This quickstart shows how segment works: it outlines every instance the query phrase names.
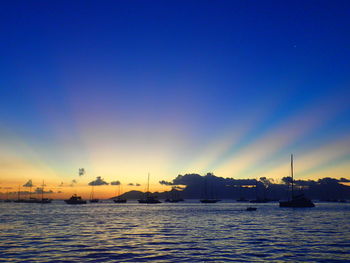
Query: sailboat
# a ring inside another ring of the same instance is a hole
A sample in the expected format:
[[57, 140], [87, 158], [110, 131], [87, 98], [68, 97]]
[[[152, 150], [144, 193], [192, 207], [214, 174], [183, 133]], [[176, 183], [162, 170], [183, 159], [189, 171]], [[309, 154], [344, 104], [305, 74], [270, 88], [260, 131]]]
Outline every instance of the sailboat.
[[[208, 195], [207, 178], [205, 178], [205, 189], [204, 187], [205, 193], [205, 198], [200, 200], [201, 203], [216, 203], [222, 200], [218, 199], [210, 198], [207, 198]], [[206, 177], [208, 176], [207, 174]]]
[[9, 197], [9, 192], [7, 187], [6, 196], [6, 200], [5, 198], [4, 202], [12, 202], [11, 198], [10, 200]]
[[98, 203], [99, 201], [99, 199], [95, 198], [94, 197], [94, 185], [92, 185], [92, 190], [90, 195], [90, 199], [89, 202], [92, 203]]
[[45, 187], [44, 180], [42, 185], [41, 192], [41, 201], [40, 199], [36, 201], [38, 202], [36, 203], [43, 203], [41, 204], [47, 203], [51, 203], [52, 200], [48, 198], [44, 198], [44, 185]]
[[120, 196], [121, 192], [121, 185], [119, 182], [118, 189], [118, 197], [115, 199], [113, 199], [114, 203], [126, 203], [127, 201], [127, 199], [123, 198]]
[[14, 200], [15, 203], [20, 203], [24, 202], [23, 198], [22, 200], [20, 195], [21, 193], [21, 189], [19, 184], [17, 195], [18, 194], [17, 200]]
[[287, 201], [280, 201], [279, 206], [282, 207], [289, 207], [293, 208], [306, 207], [313, 207], [315, 206], [313, 202], [309, 199], [305, 197], [303, 193], [296, 195], [294, 193], [294, 179], [293, 158], [293, 154], [291, 154], [291, 179], [292, 192], [291, 199]]
[[[29, 191], [29, 199], [22, 199], [20, 196], [21, 192], [20, 187], [19, 185], [18, 194], [18, 199], [16, 200], [14, 200], [14, 202], [19, 203], [37, 203], [38, 201], [38, 199], [36, 198], [32, 198], [31, 195], [31, 190], [32, 186], [31, 184]], [[24, 185], [24, 187], [28, 187], [26, 186]], [[30, 181], [31, 183], [31, 180]]]
[[252, 200], [248, 201], [251, 203], [266, 203], [270, 201], [270, 200], [266, 198], [267, 197], [262, 198], [258, 196], [258, 181], [259, 180], [255, 179], [255, 192], [256, 198]]
[[151, 194], [149, 190], [149, 184], [150, 174], [148, 174], [148, 180], [146, 196], [145, 198], [141, 199], [138, 200], [139, 203], [152, 204], [157, 204], [162, 202], [160, 201], [155, 197], [157, 196], [151, 195]]

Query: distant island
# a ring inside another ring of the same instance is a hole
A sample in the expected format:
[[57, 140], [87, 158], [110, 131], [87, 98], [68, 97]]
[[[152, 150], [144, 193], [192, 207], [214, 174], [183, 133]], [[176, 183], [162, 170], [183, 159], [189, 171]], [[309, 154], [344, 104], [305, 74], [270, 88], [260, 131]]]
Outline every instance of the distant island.
[[[192, 174], [178, 175], [172, 182], [160, 181], [160, 184], [173, 187], [170, 191], [158, 193], [159, 192], [152, 193], [163, 199], [170, 198], [173, 196], [180, 196], [185, 199], [215, 198], [226, 199], [246, 200], [259, 199], [276, 200], [287, 199], [290, 192], [290, 187], [291, 177], [283, 177], [281, 182], [276, 182], [272, 179], [264, 177], [257, 179], [238, 179], [217, 177], [213, 173], [209, 173], [203, 176], [194, 173]], [[295, 190], [302, 192], [310, 198], [325, 201], [329, 201], [350, 200], [350, 180], [345, 178], [338, 179], [326, 177], [318, 180], [294, 180]], [[122, 198], [131, 199], [139, 199], [145, 194], [140, 191], [130, 191], [121, 195]]]

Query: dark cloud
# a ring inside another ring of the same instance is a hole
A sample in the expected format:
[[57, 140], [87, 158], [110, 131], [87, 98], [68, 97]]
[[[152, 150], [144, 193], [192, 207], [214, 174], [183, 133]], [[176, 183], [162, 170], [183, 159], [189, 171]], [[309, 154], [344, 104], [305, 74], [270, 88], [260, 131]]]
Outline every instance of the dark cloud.
[[25, 187], [33, 187], [34, 186], [32, 182], [32, 180], [28, 180], [28, 182], [27, 182], [22, 186]]
[[137, 183], [134, 185], [138, 187], [139, 186], [141, 186], [141, 184]]
[[79, 175], [79, 176], [83, 176], [85, 173], [85, 169], [83, 168], [79, 168], [79, 173], [78, 171]]
[[73, 187], [76, 183], [77, 185], [77, 180], [73, 179], [71, 182], [70, 186]]
[[[42, 194], [43, 190], [43, 189], [38, 187], [39, 188], [36, 188], [34, 192], [38, 194]], [[48, 190], [46, 191], [44, 190], [44, 194], [50, 194], [54, 193], [52, 190]]]
[[[171, 181], [160, 181], [161, 184], [171, 186], [172, 190], [169, 192], [179, 191], [184, 198], [230, 198], [245, 198], [250, 199], [261, 198], [282, 199], [286, 198], [286, 194], [290, 192], [291, 177], [283, 177], [281, 183], [266, 177], [262, 177], [258, 179], [239, 179], [218, 177], [211, 173], [201, 176], [201, 175], [192, 173], [192, 174], [179, 175]], [[328, 177], [316, 180], [294, 180], [295, 192], [303, 191], [306, 196], [317, 199], [350, 199], [350, 187], [346, 185], [350, 182], [350, 180], [346, 178], [337, 179]]]
[[114, 185], [121, 185], [121, 182], [117, 180], [118, 181], [113, 181], [109, 184]]
[[158, 182], [162, 185], [165, 185], [170, 186], [174, 184], [171, 182], [165, 181], [163, 180]]
[[102, 179], [99, 175], [95, 180], [90, 182], [88, 185], [95, 186], [108, 185], [108, 183]]
[[129, 183], [128, 186], [134, 186], [134, 184], [133, 183]]
[[341, 182], [350, 182], [350, 180], [345, 178], [342, 178], [338, 181]]

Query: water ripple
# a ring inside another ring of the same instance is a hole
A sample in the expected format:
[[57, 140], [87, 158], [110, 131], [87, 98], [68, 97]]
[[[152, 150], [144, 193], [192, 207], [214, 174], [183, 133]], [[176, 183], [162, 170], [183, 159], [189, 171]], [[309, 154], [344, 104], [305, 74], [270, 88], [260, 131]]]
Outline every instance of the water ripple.
[[313, 209], [281, 209], [275, 204], [259, 204], [256, 212], [244, 212], [245, 205], [237, 203], [220, 203], [208, 206], [199, 203], [165, 204], [147, 206], [133, 203], [117, 206], [113, 203], [89, 204], [82, 206], [68, 206], [61, 202], [55, 202], [50, 205], [32, 205], [9, 203], [0, 203], [0, 260], [15, 262], [145, 262], [153, 261], [158, 262], [287, 262], [350, 262], [349, 252], [350, 246], [350, 204], [319, 204]]

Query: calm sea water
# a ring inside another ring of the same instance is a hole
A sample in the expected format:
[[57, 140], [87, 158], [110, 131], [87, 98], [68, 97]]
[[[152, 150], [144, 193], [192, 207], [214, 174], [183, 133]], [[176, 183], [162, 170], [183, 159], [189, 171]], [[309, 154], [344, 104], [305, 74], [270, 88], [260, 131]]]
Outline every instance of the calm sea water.
[[251, 212], [244, 210], [249, 204], [229, 202], [213, 204], [203, 204], [192, 201], [185, 203], [172, 204], [166, 203], [155, 205], [132, 203], [123, 204], [105, 203], [78, 205], [68, 205], [58, 200], [50, 204], [0, 203], [0, 262], [144, 262], [148, 261], [159, 262], [230, 262], [350, 262], [350, 203], [344, 204], [318, 203], [316, 208], [293, 209], [287, 208], [279, 208], [277, 203], [261, 204], [254, 205], [259, 210]]

